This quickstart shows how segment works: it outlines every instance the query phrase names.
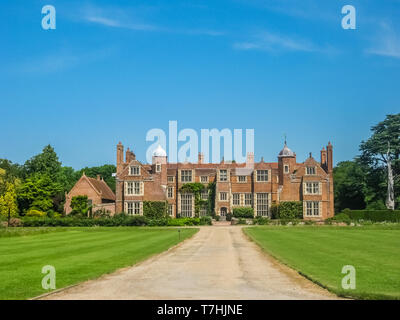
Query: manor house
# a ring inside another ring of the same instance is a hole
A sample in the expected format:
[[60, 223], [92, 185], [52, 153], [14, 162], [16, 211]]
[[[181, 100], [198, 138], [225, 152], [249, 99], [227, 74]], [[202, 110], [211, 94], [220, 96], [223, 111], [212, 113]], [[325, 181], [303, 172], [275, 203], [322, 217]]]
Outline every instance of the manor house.
[[[215, 182], [215, 214], [223, 217], [232, 212], [235, 207], [252, 207], [256, 216], [270, 216], [272, 204], [288, 201], [301, 201], [303, 205], [303, 214], [305, 219], [312, 219], [321, 220], [334, 216], [333, 171], [333, 148], [331, 143], [321, 150], [319, 163], [311, 155], [302, 163], [298, 163], [296, 159], [296, 153], [289, 149], [285, 142], [283, 149], [278, 153], [278, 162], [268, 163], [262, 160], [254, 163], [254, 154], [248, 152], [246, 163], [223, 162], [217, 163], [204, 163], [203, 156], [200, 152], [197, 163], [169, 163], [166, 152], [160, 145], [154, 152], [151, 164], [144, 164], [137, 160], [135, 154], [128, 148], [124, 154], [124, 147], [120, 142], [117, 147], [116, 197], [115, 212], [125, 212], [129, 214], [143, 214], [143, 201], [166, 201], [168, 205], [168, 212], [170, 216], [193, 217], [195, 213], [195, 202], [194, 195], [186, 192], [180, 192], [182, 186], [187, 183], [198, 182], [206, 186], [211, 182]], [[200, 215], [207, 215], [207, 206], [202, 206], [200, 210]], [[207, 200], [210, 192], [206, 191], [201, 194], [202, 200]]]

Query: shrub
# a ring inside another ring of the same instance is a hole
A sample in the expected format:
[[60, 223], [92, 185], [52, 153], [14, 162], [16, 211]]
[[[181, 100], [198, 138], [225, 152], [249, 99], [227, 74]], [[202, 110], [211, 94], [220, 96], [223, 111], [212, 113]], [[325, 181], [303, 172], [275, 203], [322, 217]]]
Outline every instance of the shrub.
[[237, 218], [254, 218], [254, 209], [250, 207], [238, 207], [233, 209], [233, 216]]
[[274, 203], [275, 204], [272, 204], [270, 208], [271, 214], [271, 218], [274, 219], [278, 219], [278, 215], [279, 205]]
[[227, 213], [226, 216], [226, 221], [231, 221], [232, 219], [232, 214], [231, 213]]
[[143, 215], [148, 218], [151, 219], [160, 219], [164, 217], [166, 217], [166, 202], [160, 201], [144, 201], [143, 204]]
[[243, 218], [239, 218], [237, 222], [237, 224], [241, 225], [242, 224], [247, 224], [245, 219]]
[[82, 216], [86, 216], [88, 212], [91, 208], [92, 207], [88, 205], [88, 197], [85, 195], [78, 195], [80, 196], [76, 196], [72, 197], [70, 206], [72, 210], [70, 214], [73, 215]]
[[23, 226], [23, 224], [21, 220], [22, 219], [16, 218], [11, 218], [8, 225], [8, 222], [3, 222], [4, 226], [15, 227], [19, 227]]
[[267, 218], [259, 216], [258, 216], [253, 220], [253, 224], [261, 225], [265, 225], [269, 224], [270, 220]]
[[48, 213], [44, 212], [37, 210], [33, 209], [29, 209], [26, 214], [27, 217], [43, 217], [47, 215], [47, 214]]
[[167, 225], [170, 226], [188, 226], [199, 225], [200, 223], [200, 218], [180, 218], [176, 219], [169, 219]]
[[303, 217], [303, 203], [300, 201], [284, 201], [286, 202], [281, 202], [277, 207], [275, 215], [277, 219], [287, 219], [291, 220], [296, 219], [302, 219]]
[[212, 218], [209, 216], [204, 216], [200, 218], [200, 225], [212, 225]]
[[358, 221], [363, 220], [367, 220], [375, 222], [381, 222], [385, 221], [390, 222], [400, 222], [400, 210], [354, 210], [346, 209], [341, 212], [345, 214], [352, 220]]

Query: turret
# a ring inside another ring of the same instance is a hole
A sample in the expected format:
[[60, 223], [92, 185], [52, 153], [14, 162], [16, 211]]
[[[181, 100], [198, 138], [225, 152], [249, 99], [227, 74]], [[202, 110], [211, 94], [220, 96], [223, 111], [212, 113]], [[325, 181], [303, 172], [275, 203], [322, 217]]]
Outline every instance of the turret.
[[295, 166], [296, 162], [296, 155], [292, 150], [288, 148], [286, 141], [285, 141], [283, 149], [280, 152], [278, 156], [278, 162], [279, 180], [279, 184], [282, 185], [284, 184], [285, 178], [289, 176], [289, 175], [293, 170]]

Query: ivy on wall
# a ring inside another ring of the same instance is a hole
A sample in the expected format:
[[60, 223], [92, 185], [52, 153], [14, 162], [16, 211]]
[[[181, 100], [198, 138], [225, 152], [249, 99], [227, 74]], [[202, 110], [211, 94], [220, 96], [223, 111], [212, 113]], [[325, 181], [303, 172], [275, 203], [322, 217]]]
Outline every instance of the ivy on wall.
[[167, 208], [166, 203], [167, 202], [159, 201], [144, 201], [143, 204], [143, 215], [149, 218], [154, 219], [159, 219], [165, 217], [167, 213], [166, 208]]
[[[179, 191], [182, 193], [189, 193], [194, 195], [195, 203], [194, 201], [195, 207], [195, 215], [197, 218], [200, 214], [200, 208], [206, 206], [207, 208], [207, 215], [214, 215], [215, 199], [215, 183], [209, 183], [207, 187], [201, 183], [196, 182], [194, 183], [187, 183], [182, 186]], [[200, 195], [205, 191], [209, 192], [208, 193], [208, 200], [203, 200]]]

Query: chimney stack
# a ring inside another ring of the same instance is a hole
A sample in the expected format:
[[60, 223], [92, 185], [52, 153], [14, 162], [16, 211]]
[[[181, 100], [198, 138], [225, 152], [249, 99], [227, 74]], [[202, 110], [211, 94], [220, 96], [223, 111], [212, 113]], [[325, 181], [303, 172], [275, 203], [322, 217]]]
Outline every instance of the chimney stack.
[[252, 152], [248, 152], [246, 158], [246, 164], [247, 166], [252, 165], [250, 166], [254, 165], [254, 153]]
[[204, 162], [204, 157], [203, 153], [199, 152], [198, 155], [198, 164], [203, 164]]
[[328, 173], [331, 173], [333, 170], [333, 147], [329, 141], [327, 148], [327, 167]]
[[117, 173], [119, 173], [122, 169], [123, 162], [123, 158], [124, 148], [121, 142], [120, 141], [117, 145]]

